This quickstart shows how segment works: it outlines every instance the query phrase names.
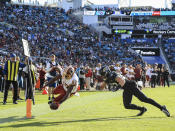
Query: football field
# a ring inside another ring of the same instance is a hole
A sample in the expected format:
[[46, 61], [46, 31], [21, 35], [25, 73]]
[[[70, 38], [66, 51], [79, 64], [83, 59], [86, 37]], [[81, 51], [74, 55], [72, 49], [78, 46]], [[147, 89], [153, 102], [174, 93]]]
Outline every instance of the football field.
[[[122, 90], [115, 92], [102, 91], [100, 92], [79, 92], [80, 96], [74, 96], [61, 105], [57, 111], [51, 111], [47, 103], [48, 96], [40, 94], [42, 93], [36, 90], [36, 97], [35, 95], [36, 103], [32, 109], [32, 119], [25, 119], [26, 107], [26, 103], [23, 101], [19, 101], [17, 105], [12, 104], [11, 90], [9, 93], [8, 101], [7, 105], [0, 104], [0, 131], [175, 131], [175, 86], [171, 86], [170, 88], [166, 87], [166, 88], [161, 87], [157, 88], [146, 88], [142, 90], [148, 97], [152, 98], [161, 104], [166, 106], [170, 113], [172, 117], [167, 117], [158, 109], [149, 104], [143, 103], [139, 101], [134, 97], [132, 103], [139, 105], [144, 106], [149, 110], [142, 116], [138, 117], [134, 116], [139, 112], [137, 111], [124, 109], [122, 99]], [[4, 94], [0, 93], [0, 101], [2, 101], [2, 95]]]

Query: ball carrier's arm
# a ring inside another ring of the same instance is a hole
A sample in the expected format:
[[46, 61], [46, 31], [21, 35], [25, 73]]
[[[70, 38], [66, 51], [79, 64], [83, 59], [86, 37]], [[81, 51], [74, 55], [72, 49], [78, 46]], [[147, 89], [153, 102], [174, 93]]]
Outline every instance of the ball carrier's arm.
[[70, 88], [69, 86], [65, 96], [60, 100], [59, 104], [62, 104], [71, 94], [72, 89], [73, 91], [73, 86], [70, 86]]
[[49, 85], [52, 84], [57, 80], [61, 78], [62, 78], [61, 71], [62, 71], [61, 67], [55, 67], [53, 68], [59, 72], [59, 74], [49, 81], [44, 85], [44, 88]]
[[76, 86], [76, 81], [73, 81], [72, 84], [68, 85], [67, 87], [68, 91], [67, 89], [66, 94], [60, 101], [59, 104], [63, 103], [70, 95], [71, 97], [71, 93], [72, 91], [74, 86]]
[[54, 83], [54, 82], [62, 77], [59, 73], [57, 76], [56, 76], [45, 84], [44, 87], [48, 86], [49, 85]]

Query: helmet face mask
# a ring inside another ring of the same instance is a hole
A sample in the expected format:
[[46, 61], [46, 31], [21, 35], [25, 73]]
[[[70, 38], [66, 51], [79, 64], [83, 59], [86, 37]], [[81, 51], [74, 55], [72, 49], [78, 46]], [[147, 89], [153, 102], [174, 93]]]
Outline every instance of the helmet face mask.
[[69, 68], [66, 73], [65, 78], [67, 79], [71, 79], [74, 73], [74, 69], [73, 68]]

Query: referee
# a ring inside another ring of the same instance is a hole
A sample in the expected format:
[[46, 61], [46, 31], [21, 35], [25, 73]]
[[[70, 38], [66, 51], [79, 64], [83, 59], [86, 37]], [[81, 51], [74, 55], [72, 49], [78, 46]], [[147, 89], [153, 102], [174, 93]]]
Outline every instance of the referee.
[[140, 91], [137, 87], [137, 85], [135, 81], [125, 79], [123, 76], [114, 72], [111, 72], [109, 68], [108, 67], [104, 67], [100, 70], [100, 74], [106, 79], [106, 82], [104, 84], [114, 83], [114, 82], [116, 83], [124, 90], [123, 95], [123, 101], [124, 107], [127, 109], [138, 110], [141, 112], [136, 116], [140, 116], [144, 114], [147, 110], [145, 107], [141, 107], [134, 104], [131, 104], [132, 98], [133, 95], [139, 99], [142, 102], [148, 103], [158, 108], [168, 117], [170, 117], [170, 113], [168, 111], [165, 106], [162, 106], [158, 103], [152, 99], [147, 97], [147, 96]]
[[6, 61], [4, 68], [4, 77], [6, 85], [5, 86], [4, 96], [3, 103], [5, 105], [7, 101], [9, 86], [10, 88], [10, 84], [12, 84], [14, 89], [13, 100], [13, 104], [18, 104], [17, 101], [17, 96], [18, 88], [17, 77], [19, 69], [20, 68], [24, 68], [25, 66], [26, 65], [18, 61], [16, 61], [16, 55], [12, 53], [11, 55], [10, 53], [10, 60]]

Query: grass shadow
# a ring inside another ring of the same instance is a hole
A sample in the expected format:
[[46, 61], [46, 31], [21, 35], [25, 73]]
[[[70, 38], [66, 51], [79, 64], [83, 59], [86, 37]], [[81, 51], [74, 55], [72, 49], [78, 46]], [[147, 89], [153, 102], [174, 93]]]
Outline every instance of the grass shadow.
[[13, 117], [1, 118], [0, 119], [0, 124], [14, 122], [26, 120], [30, 120], [35, 118], [33, 115], [32, 118], [28, 119], [26, 117], [22, 117], [20, 118], [16, 116], [11, 116]]
[[[112, 117], [100, 118], [88, 119], [74, 120], [66, 121], [50, 122], [46, 122], [42, 121], [38, 122], [34, 121], [36, 122], [25, 123], [19, 124], [14, 124], [6, 126], [0, 127], [0, 129], [3, 128], [12, 128], [27, 127], [43, 127], [54, 126], [62, 124], [69, 124], [73, 123], [86, 122], [92, 122], [96, 121], [94, 122], [105, 121], [117, 121], [126, 120], [139, 119], [137, 120], [144, 119], [155, 119], [166, 118], [164, 117], [143, 117], [145, 118], [132, 116], [127, 116], [125, 117]], [[17, 121], [22, 120], [24, 121], [29, 120], [31, 119], [26, 119], [25, 117], [23, 118], [19, 118], [15, 119], [14, 117], [10, 117], [4, 120], [5, 121], [10, 120], [11, 122], [13, 121]], [[0, 121], [2, 120], [1, 118]]]

